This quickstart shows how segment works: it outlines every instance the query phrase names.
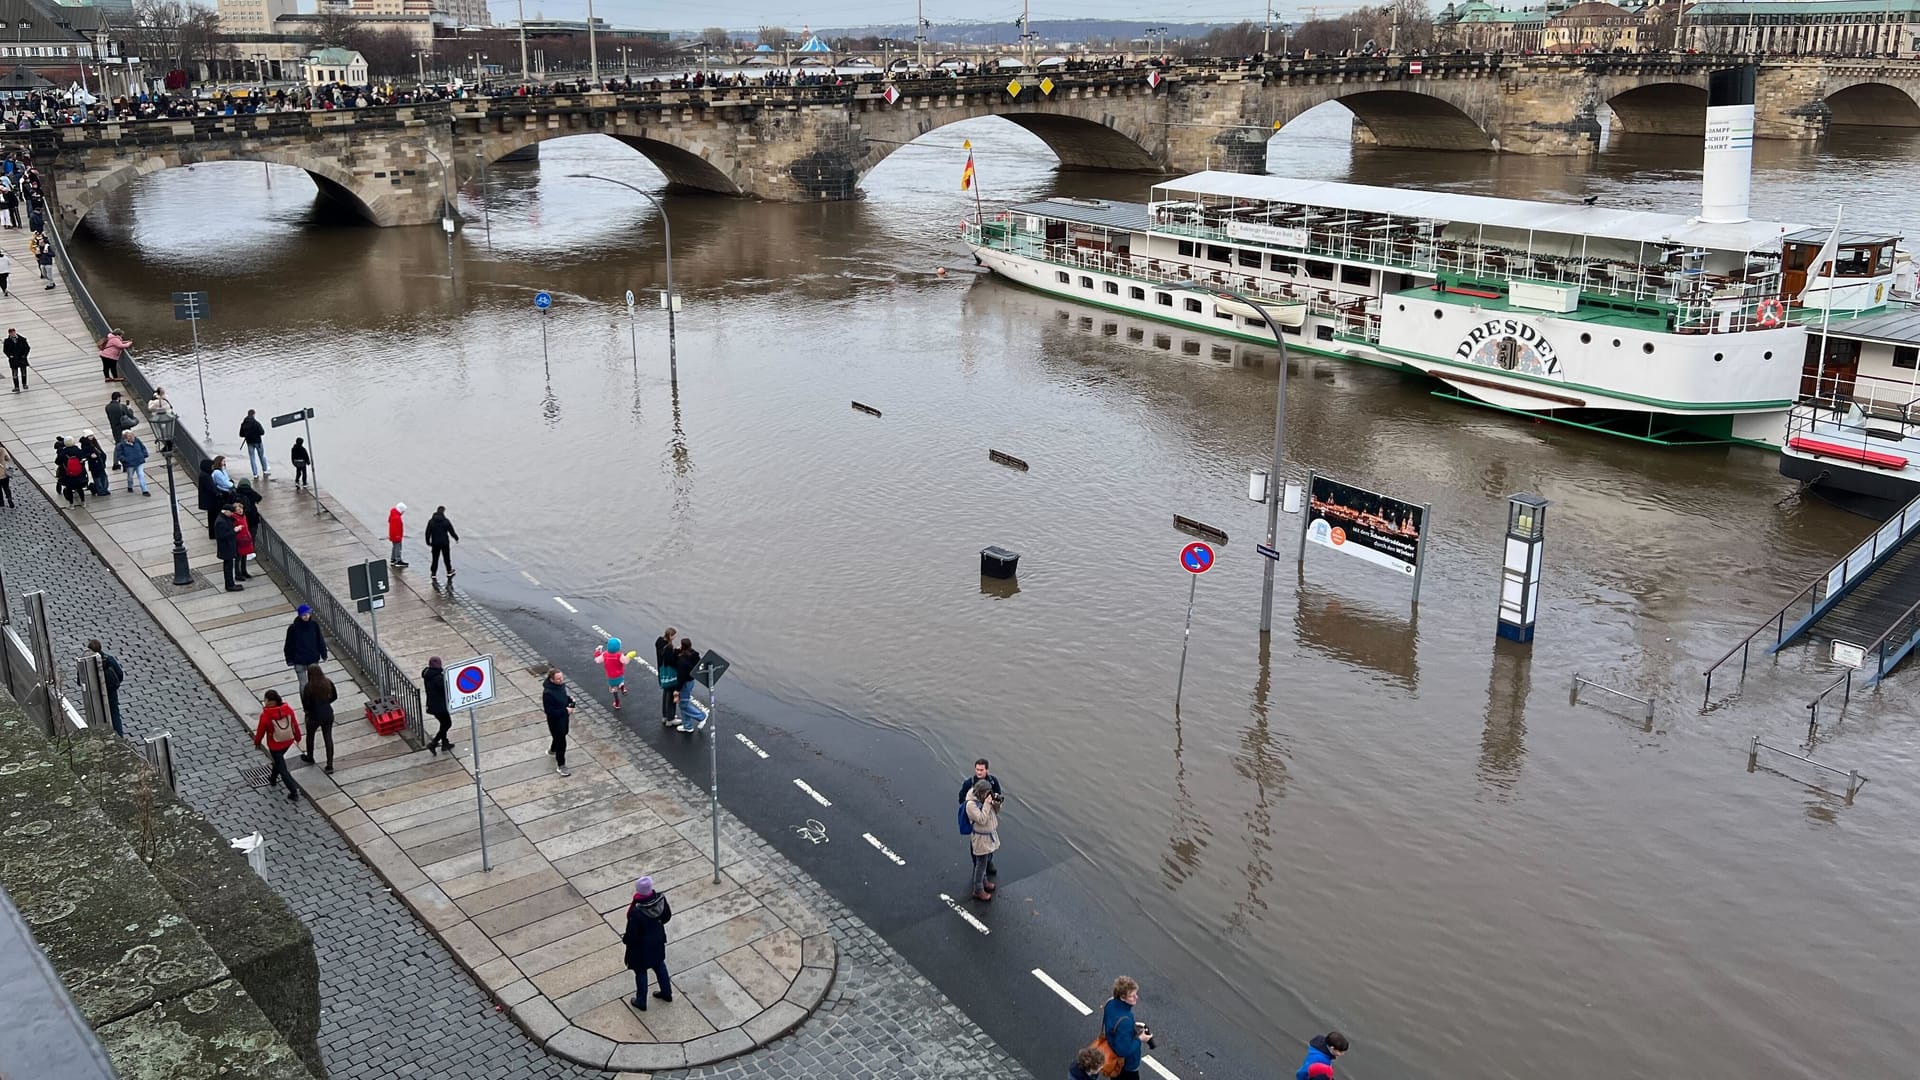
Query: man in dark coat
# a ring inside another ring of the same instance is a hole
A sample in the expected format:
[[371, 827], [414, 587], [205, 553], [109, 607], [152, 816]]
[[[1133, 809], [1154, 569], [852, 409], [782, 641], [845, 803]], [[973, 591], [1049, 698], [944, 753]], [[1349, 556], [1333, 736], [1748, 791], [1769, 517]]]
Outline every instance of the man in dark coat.
[[283, 659], [294, 671], [296, 686], [304, 686], [304, 673], [307, 666], [320, 664], [329, 658], [329, 653], [321, 628], [313, 616], [312, 608], [305, 603], [297, 607], [296, 617], [288, 626], [283, 649]]
[[198, 493], [197, 508], [208, 515], [209, 539], [217, 539], [218, 527], [227, 503], [212, 477], [213, 466], [211, 461], [203, 459], [200, 463], [199, 475], [197, 483]]
[[564, 674], [558, 669], [553, 669], [543, 685], [542, 703], [552, 739], [549, 754], [556, 759], [556, 773], [563, 777], [572, 775], [565, 765], [566, 740], [574, 704], [565, 682]]
[[28, 339], [11, 327], [0, 347], [7, 359], [11, 372], [14, 392], [19, 392], [27, 388], [30, 346]]
[[94, 494], [104, 496], [110, 494], [111, 486], [107, 478], [107, 470], [108, 456], [91, 429], [85, 429], [79, 441], [80, 448], [85, 457], [87, 467], [91, 475], [91, 486]]
[[649, 970], [655, 974], [660, 988], [652, 996], [669, 1003], [673, 1001], [670, 978], [665, 963], [664, 954], [666, 941], [665, 926], [671, 920], [672, 912], [665, 895], [654, 890], [651, 877], [641, 877], [636, 883], [634, 896], [629, 907], [623, 941], [625, 945], [625, 966], [636, 974], [636, 994], [630, 1003], [638, 1010], [644, 1011], [648, 1008], [646, 1000]]
[[424, 538], [428, 544], [432, 555], [429, 577], [437, 578], [440, 565], [444, 560], [449, 581], [456, 574], [451, 561], [450, 544], [459, 540], [457, 532], [446, 515], [444, 506], [438, 506], [425, 527]]
[[118, 691], [124, 679], [124, 671], [116, 657], [105, 652], [99, 639], [90, 639], [87, 643], [88, 651], [99, 655], [111, 722], [116, 736], [125, 736], [118, 696]]
[[[137, 415], [120, 391], [115, 391], [105, 409], [111, 444], [119, 447], [122, 433], [137, 427], [140, 422]], [[119, 471], [123, 466], [116, 460], [112, 467], [113, 471]]]
[[238, 433], [246, 447], [250, 468], [251, 478], [258, 479], [267, 476], [269, 471], [264, 451], [264, 441], [265, 429], [257, 419], [255, 410], [248, 410], [246, 417], [239, 426]]
[[430, 658], [428, 665], [421, 673], [424, 702], [423, 710], [438, 722], [437, 731], [426, 745], [431, 754], [437, 755], [438, 749], [443, 747], [451, 754], [456, 748], [447, 737], [451, 722], [445, 669], [441, 657], [435, 656]]
[[236, 531], [231, 513], [238, 511], [216, 513], [213, 526], [217, 555], [221, 560], [226, 592], [244, 591], [244, 587], [236, 582], [235, 578], [241, 558], [239, 553]]
[[[996, 805], [996, 811], [1003, 800], [1001, 786], [996, 776], [991, 773], [988, 760], [980, 757], [974, 764], [972, 772], [964, 779], [959, 791], [958, 802], [964, 805], [976, 782], [985, 781], [990, 785], [992, 798]], [[990, 852], [987, 857], [986, 875], [992, 879], [997, 876], [997, 870]], [[994, 886], [990, 883], [987, 889], [992, 890]]]

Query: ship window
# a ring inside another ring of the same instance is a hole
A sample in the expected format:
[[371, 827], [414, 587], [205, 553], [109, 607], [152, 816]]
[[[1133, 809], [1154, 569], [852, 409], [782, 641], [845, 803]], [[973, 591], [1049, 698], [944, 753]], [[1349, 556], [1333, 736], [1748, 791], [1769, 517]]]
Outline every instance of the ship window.
[[1724, 361], [1724, 353], [1715, 353], [1713, 358], [1716, 363]]
[[1185, 355], [1194, 356], [1199, 356], [1201, 349], [1201, 344], [1198, 340], [1183, 339], [1181, 350]]
[[1895, 346], [1893, 352], [1893, 366], [1898, 368], [1915, 369], [1920, 366], [1920, 348], [1913, 346]]
[[1211, 358], [1216, 361], [1227, 362], [1232, 360], [1232, 350], [1228, 347], [1215, 345], [1211, 348]]
[[1184, 300], [1185, 311], [1198, 313], [1202, 310], [1202, 304], [1198, 299], [1189, 297]]
[[1294, 257], [1276, 255], [1269, 255], [1269, 269], [1274, 272], [1291, 274], [1297, 273], [1298, 263]]
[[1328, 341], [1333, 339], [1334, 333], [1332, 326], [1325, 324], [1316, 325], [1316, 339], [1323, 341]]
[[1591, 341], [1591, 334], [1583, 332], [1580, 336], [1580, 342], [1583, 344], [1589, 344]]
[[1092, 289], [1094, 285], [1093, 279], [1090, 276], [1082, 275], [1079, 278], [1079, 286], [1088, 289]]
[[1143, 288], [1137, 287], [1129, 287], [1128, 292], [1129, 298], [1135, 300], [1145, 300], [1145, 292]]
[[1267, 324], [1263, 319], [1248, 317], [1243, 320], [1245, 326], [1252, 328], [1264, 328]]
[[1232, 263], [1232, 248], [1218, 245], [1207, 245], [1206, 256], [1208, 260], [1221, 263]]
[[1444, 314], [1442, 310], [1437, 309], [1432, 313], [1437, 320], [1442, 319]]
[[1105, 292], [1110, 295], [1118, 295], [1119, 289], [1117, 282], [1109, 281], [1103, 283]]
[[1621, 345], [1621, 340], [1616, 338], [1612, 340], [1612, 346], [1618, 349]]
[[1078, 328], [1083, 331], [1091, 331], [1093, 328], [1093, 322], [1090, 316], [1080, 316], [1077, 321]]
[[1231, 312], [1220, 309], [1216, 307], [1214, 313], [1216, 317], [1232, 323], [1234, 316]]
[[1170, 294], [1163, 292], [1155, 292], [1155, 301], [1157, 305], [1171, 307], [1173, 302]]
[[1189, 257], [1196, 255], [1196, 244], [1191, 241], [1182, 240], [1178, 242], [1178, 255]]
[[1643, 344], [1643, 352], [1650, 355], [1655, 351], [1655, 346], [1650, 342]]
[[1308, 260], [1305, 265], [1309, 277], [1320, 280], [1332, 280], [1334, 273], [1334, 266], [1330, 263], [1313, 260]]
[[1772, 351], [1768, 351], [1763, 354], [1763, 359], [1767, 360], [1771, 360], [1774, 355]]
[[1170, 336], [1159, 334], [1155, 334], [1153, 341], [1153, 345], [1157, 348], [1170, 351], [1172, 347]]
[[1372, 273], [1370, 269], [1364, 267], [1342, 266], [1340, 272], [1340, 280], [1345, 284], [1363, 286], [1371, 285]]
[[1058, 283], [1066, 284], [1070, 282], [1070, 275], [1065, 272], [1056, 272], [1056, 279]]
[[1111, 337], [1118, 335], [1118, 327], [1116, 323], [1110, 322], [1104, 322], [1101, 326], [1101, 332], [1103, 336]]
[[1138, 343], [1144, 341], [1144, 332], [1141, 328], [1135, 327], [1128, 327], [1126, 334], [1126, 338], [1129, 342]]
[[1237, 254], [1238, 263], [1240, 266], [1258, 269], [1261, 265], [1261, 254], [1257, 251], [1245, 249], [1238, 249]]

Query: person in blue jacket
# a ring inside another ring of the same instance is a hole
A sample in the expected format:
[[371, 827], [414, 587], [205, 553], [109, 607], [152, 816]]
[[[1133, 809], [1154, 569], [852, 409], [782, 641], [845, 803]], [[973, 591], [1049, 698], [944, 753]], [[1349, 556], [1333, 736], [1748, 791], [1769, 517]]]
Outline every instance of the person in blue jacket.
[[1349, 1039], [1336, 1029], [1324, 1035], [1315, 1036], [1310, 1040], [1307, 1054], [1296, 1074], [1296, 1080], [1334, 1080], [1333, 1062], [1350, 1050]]
[[1132, 977], [1122, 976], [1115, 980], [1111, 997], [1106, 1003], [1103, 1011], [1102, 1032], [1114, 1054], [1121, 1058], [1122, 1064], [1119, 1080], [1139, 1080], [1143, 1040], [1151, 1040], [1151, 1033], [1135, 1021], [1133, 1010], [1139, 999], [1139, 985]]

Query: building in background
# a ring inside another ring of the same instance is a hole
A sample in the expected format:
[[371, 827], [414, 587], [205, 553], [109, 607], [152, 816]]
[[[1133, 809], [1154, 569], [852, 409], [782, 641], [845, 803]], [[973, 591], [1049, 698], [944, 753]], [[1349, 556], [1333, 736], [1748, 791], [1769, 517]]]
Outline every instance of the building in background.
[[423, 16], [431, 18], [434, 24], [453, 28], [491, 26], [491, 18], [485, 0], [351, 0], [347, 8], [356, 17], [375, 16]]
[[111, 22], [122, 23], [131, 19], [134, 13], [133, 0], [59, 0], [60, 6], [71, 7], [97, 7]]
[[1913, 58], [1920, 53], [1920, 0], [1703, 0], [1685, 5], [1681, 35], [1686, 48], [1702, 52], [1765, 52], [1770, 54]]
[[357, 51], [335, 47], [329, 47], [315, 51], [307, 57], [305, 72], [308, 85], [314, 87], [328, 86], [337, 83], [353, 86], [362, 86], [368, 83], [368, 66], [365, 57]]
[[1541, 50], [1551, 53], [1589, 53], [1639, 50], [1643, 19], [1639, 13], [1599, 0], [1590, 0], [1569, 7], [1549, 17], [1541, 35]]
[[1469, 0], [1461, 4], [1450, 3], [1434, 17], [1435, 48], [1444, 51], [1457, 49], [1475, 52], [1532, 52], [1540, 50], [1542, 36], [1550, 16], [1546, 8], [1497, 7], [1486, 0]]
[[298, 9], [295, 0], [217, 0], [217, 13], [222, 33], [243, 34], [267, 34], [273, 32], [276, 20], [283, 15], [294, 13]]

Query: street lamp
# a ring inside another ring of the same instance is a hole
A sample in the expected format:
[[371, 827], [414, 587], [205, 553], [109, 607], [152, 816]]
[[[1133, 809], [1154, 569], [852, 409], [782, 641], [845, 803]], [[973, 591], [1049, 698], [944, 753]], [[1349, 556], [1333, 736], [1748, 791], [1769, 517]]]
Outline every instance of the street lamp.
[[455, 265], [453, 238], [455, 228], [453, 196], [446, 162], [431, 147], [420, 147], [437, 162], [441, 170], [443, 197], [443, 216], [441, 224], [447, 237], [450, 281], [458, 281]]
[[424, 88], [426, 81], [426, 74], [424, 65], [425, 53], [417, 50], [413, 52], [413, 56], [416, 60], [418, 73], [417, 87]]
[[640, 195], [652, 203], [658, 212], [663, 226], [665, 242], [666, 308], [668, 313], [670, 370], [672, 379], [677, 383], [677, 347], [675, 321], [675, 312], [677, 297], [674, 290], [671, 251], [671, 232], [670, 221], [664, 207], [654, 195], [632, 184], [595, 174], [568, 174], [574, 178], [594, 179], [624, 187]]
[[173, 527], [173, 584], [180, 586], [192, 585], [193, 581], [180, 523], [173, 465], [177, 416], [170, 411], [155, 413], [151, 418], [150, 423], [158, 447], [166, 462], [169, 500]]
[[[1258, 312], [1273, 336], [1280, 354], [1276, 396], [1275, 432], [1271, 466], [1272, 478], [1266, 493], [1268, 510], [1266, 547], [1275, 549], [1281, 501], [1280, 493], [1273, 486], [1281, 483], [1284, 451], [1286, 393], [1288, 378], [1288, 351], [1282, 326], [1300, 327], [1303, 323], [1306, 310], [1305, 304], [1299, 302], [1277, 305], [1278, 314], [1268, 306], [1232, 289], [1190, 280], [1177, 283], [1176, 287], [1189, 291], [1212, 294], [1216, 297], [1228, 297]], [[1262, 635], [1270, 633], [1272, 617], [1275, 559], [1264, 559], [1262, 600], [1259, 630]]]

